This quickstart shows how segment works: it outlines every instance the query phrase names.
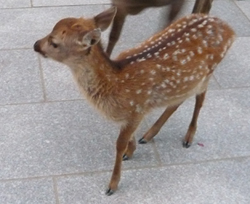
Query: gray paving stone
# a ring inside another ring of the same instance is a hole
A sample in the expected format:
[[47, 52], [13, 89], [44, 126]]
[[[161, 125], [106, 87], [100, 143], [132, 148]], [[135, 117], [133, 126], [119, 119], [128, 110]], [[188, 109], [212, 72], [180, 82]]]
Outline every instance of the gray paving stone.
[[249, 70], [250, 66], [250, 50], [249, 45], [250, 41], [250, 37], [244, 37], [240, 38], [237, 38], [225, 57], [214, 74], [217, 80], [221, 87], [226, 88], [246, 87], [250, 87], [250, 74]]
[[31, 5], [31, 1], [29, 0], [7, 0], [9, 1], [4, 0], [0, 0], [0, 8], [15, 8], [30, 7]]
[[[161, 160], [164, 164], [183, 163], [195, 161], [201, 161], [242, 156], [246, 156], [250, 155], [250, 144], [248, 131], [250, 131], [250, 107], [249, 103], [250, 95], [249, 89], [235, 89], [231, 90], [216, 90], [208, 91], [205, 102], [199, 117], [197, 131], [192, 146], [188, 149], [183, 148], [181, 144], [182, 140], [185, 135], [191, 120], [194, 104], [194, 100], [189, 100], [178, 109], [165, 125], [154, 139], [155, 142], [160, 155]], [[163, 111], [161, 110], [147, 117], [149, 123], [153, 124]], [[197, 144], [200, 143], [204, 145], [204, 147]]]
[[54, 194], [53, 185], [52, 179], [35, 179], [37, 180], [32, 179], [32, 180], [9, 181], [1, 182], [0, 180], [0, 203], [5, 204], [38, 204], [54, 204], [56, 203]]
[[222, 0], [220, 1], [214, 1], [213, 6], [211, 10], [211, 15], [214, 15], [219, 17], [227, 22], [228, 22], [228, 24], [232, 26], [232, 27], [235, 31], [238, 37], [249, 36], [250, 36], [250, 21], [238, 7], [236, 6], [235, 1]]
[[129, 171], [124, 171], [122, 177], [118, 191], [114, 195], [107, 197], [104, 193], [104, 188], [109, 178], [109, 174], [95, 174], [87, 176], [79, 176], [68, 178], [59, 178], [58, 183], [59, 199], [61, 204], [81, 204], [85, 203], [98, 204], [125, 204], [129, 203], [138, 204], [180, 204], [184, 203], [201, 204], [212, 204], [216, 203], [225, 204], [236, 204], [234, 203], [248, 204], [250, 201], [249, 193], [250, 189], [250, 175], [249, 171], [250, 165], [250, 158], [236, 161], [225, 161], [188, 165], [181, 165], [168, 167], [149, 169], [145, 169]]
[[56, 22], [63, 18], [70, 17], [80, 17], [84, 15], [86, 17], [92, 17], [95, 13], [97, 14], [105, 9], [102, 5], [88, 5], [86, 6], [80, 6], [58, 7], [50, 7], [22, 9], [9, 9], [1, 10], [0, 15], [1, 22], [0, 27], [0, 49], [25, 48], [32, 48], [36, 40], [43, 37], [49, 33], [52, 29]]
[[236, 3], [245, 14], [250, 20], [250, 2], [247, 0], [243, 0], [245, 1], [236, 1]]
[[7, 50], [5, 51], [0, 51], [0, 79], [1, 83], [0, 88], [0, 104], [20, 103], [29, 102], [41, 102], [43, 99], [42, 85], [38, 63], [38, 59], [35, 54], [32, 50]]
[[[106, 121], [92, 108], [83, 101], [20, 105], [4, 106], [0, 107], [0, 127], [1, 131], [0, 144], [0, 164], [1, 168], [0, 173], [0, 179], [21, 178], [59, 174], [78, 173], [87, 171], [112, 170], [115, 157], [115, 146], [117, 135], [119, 132], [119, 128], [111, 122]], [[124, 163], [124, 168], [132, 167], [155, 166], [157, 163], [154, 153], [153, 147], [149, 145], [150, 146], [140, 147], [134, 156], [133, 160]]]
[[46, 98], [48, 101], [59, 100], [68, 100], [81, 99], [83, 98], [78, 88], [76, 83], [74, 82], [72, 74], [67, 66], [64, 65], [51, 60], [45, 59], [41, 59], [41, 62], [43, 70], [44, 82], [46, 93]]
[[65, 0], [61, 1], [55, 0], [32, 0], [33, 2], [33, 6], [55, 6], [72, 5], [81, 5], [98, 4], [110, 4], [110, 0], [90, 0], [92, 1], [86, 0]]

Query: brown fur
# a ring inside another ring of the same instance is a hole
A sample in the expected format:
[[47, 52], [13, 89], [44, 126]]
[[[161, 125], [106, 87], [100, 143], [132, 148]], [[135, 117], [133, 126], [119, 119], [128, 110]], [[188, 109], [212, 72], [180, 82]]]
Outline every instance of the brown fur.
[[69, 66], [82, 92], [90, 102], [107, 117], [121, 124], [121, 130], [117, 142], [117, 152], [115, 165], [107, 194], [112, 194], [117, 188], [120, 179], [122, 158], [126, 159], [132, 156], [135, 149], [135, 141], [133, 134], [145, 114], [156, 107], [167, 107], [164, 113], [143, 137], [139, 143], [145, 143], [154, 137], [173, 112], [189, 97], [196, 95], [196, 103], [193, 117], [183, 143], [184, 147], [189, 147], [195, 134], [199, 112], [203, 102], [209, 80], [217, 64], [222, 60], [234, 39], [234, 32], [227, 24], [217, 18], [199, 14], [187, 16], [179, 20], [164, 30], [158, 33], [137, 47], [122, 53], [115, 61], [110, 60], [104, 52], [99, 41], [101, 30], [105, 30], [113, 20], [116, 10], [112, 8], [91, 19], [81, 18], [77, 19], [71, 18], [60, 20], [49, 35], [35, 43], [34, 50], [44, 55]]

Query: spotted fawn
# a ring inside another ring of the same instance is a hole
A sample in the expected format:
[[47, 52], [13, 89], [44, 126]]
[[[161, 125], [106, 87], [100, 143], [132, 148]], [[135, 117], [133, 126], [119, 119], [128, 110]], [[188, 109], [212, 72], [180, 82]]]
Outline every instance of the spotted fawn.
[[197, 120], [206, 92], [209, 80], [215, 68], [222, 59], [233, 42], [235, 35], [233, 30], [224, 22], [217, 18], [201, 14], [192, 14], [177, 21], [141, 44], [137, 47], [121, 53], [116, 60], [111, 60], [105, 53], [100, 43], [101, 31], [107, 29], [116, 14], [116, 9], [113, 7], [90, 19], [80, 18], [68, 18], [60, 20], [55, 26], [50, 34], [34, 43], [34, 50], [42, 55], [63, 63], [69, 66], [80, 89], [88, 100], [92, 104], [106, 116], [121, 125], [120, 133], [116, 145], [116, 159], [111, 179], [106, 194], [111, 195], [117, 188], [120, 178], [122, 161], [131, 157], [136, 147], [136, 143], [133, 134], [144, 116], [155, 107], [166, 107], [165, 111], [156, 122], [138, 142], [145, 143], [152, 139], [175, 110], [188, 98], [195, 95], [196, 101], [193, 117], [183, 142], [183, 147], [189, 147], [192, 141], [196, 130]]

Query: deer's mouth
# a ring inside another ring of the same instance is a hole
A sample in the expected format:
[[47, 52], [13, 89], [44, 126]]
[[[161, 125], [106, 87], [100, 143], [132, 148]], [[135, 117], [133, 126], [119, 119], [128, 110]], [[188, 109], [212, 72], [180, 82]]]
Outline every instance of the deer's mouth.
[[34, 49], [34, 51], [38, 52], [40, 54], [45, 58], [47, 58], [48, 57], [46, 53], [42, 51], [40, 45], [40, 41], [36, 41], [36, 42], [33, 47]]

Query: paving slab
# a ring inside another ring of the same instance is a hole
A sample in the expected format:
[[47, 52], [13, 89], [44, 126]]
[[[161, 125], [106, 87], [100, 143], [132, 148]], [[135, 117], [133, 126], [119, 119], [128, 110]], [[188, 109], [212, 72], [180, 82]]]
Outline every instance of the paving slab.
[[[74, 101], [40, 104], [18, 105], [0, 107], [0, 127], [1, 131], [0, 144], [0, 166], [2, 167], [0, 171], [0, 179], [21, 178], [64, 174], [79, 173], [89, 171], [112, 170], [115, 157], [115, 145], [119, 130], [119, 126], [107, 121], [82, 100], [80, 101]], [[132, 167], [153, 166], [157, 165], [153, 147], [150, 145], [139, 149], [134, 156], [133, 160], [124, 163], [125, 168]]]
[[44, 100], [43, 95], [42, 84], [37, 55], [31, 50], [0, 50], [0, 79], [1, 83], [0, 88], [0, 105], [8, 104], [19, 103], [40, 102]]
[[241, 1], [236, 1], [236, 3], [239, 7], [244, 13], [248, 18], [249, 20], [250, 18], [250, 2], [248, 0], [245, 0]]
[[[248, 131], [250, 131], [250, 103], [249, 105], [250, 94], [249, 89], [234, 89], [230, 90], [214, 90], [208, 91], [204, 105], [199, 116], [197, 130], [192, 146], [187, 149], [182, 147], [182, 140], [185, 135], [189, 125], [194, 107], [194, 100], [190, 100], [186, 102], [180, 107], [163, 127], [154, 140], [162, 162], [164, 164], [187, 163], [187, 162], [202, 161], [225, 158], [245, 156], [250, 156], [250, 144]], [[148, 124], [153, 124], [158, 118], [162, 114], [163, 110], [159, 110], [147, 117]]]
[[33, 179], [31, 180], [9, 181], [0, 181], [0, 202], [3, 204], [56, 204], [56, 201], [54, 192], [52, 179]]
[[110, 175], [109, 173], [61, 178], [57, 180], [58, 188], [59, 200], [61, 204], [81, 204], [85, 203], [98, 204], [125, 204], [129, 203], [138, 204], [154, 204], [158, 203], [165, 204], [180, 204], [184, 203], [201, 204], [212, 204], [216, 203], [225, 204], [236, 204], [234, 203], [248, 204], [250, 201], [249, 193], [250, 189], [250, 175], [249, 171], [250, 165], [250, 158], [246, 159], [241, 159], [233, 161], [220, 161], [201, 164], [180, 165], [176, 166], [166, 167], [151, 169], [143, 169], [123, 172], [122, 177], [118, 191], [113, 195], [109, 197], [103, 194]]
[[0, 0], [0, 9], [5, 8], [17, 8], [30, 7], [31, 5], [31, 1], [29, 0], [7, 0], [9, 1], [4, 0]]
[[68, 100], [83, 99], [82, 95], [73, 78], [73, 76], [69, 68], [61, 63], [46, 59], [41, 58], [41, 63], [43, 74], [44, 79], [44, 83], [46, 98], [47, 101], [64, 100]]
[[104, 5], [87, 5], [85, 6], [54, 7], [42, 8], [36, 8], [14, 9], [7, 9], [1, 10], [0, 15], [1, 22], [0, 29], [0, 49], [5, 49], [28, 48], [33, 48], [35, 41], [43, 37], [49, 33], [57, 22], [63, 18], [70, 17], [82, 17], [80, 16], [90, 17], [104, 10]]
[[222, 88], [233, 88], [246, 87], [250, 87], [250, 71], [249, 73], [250, 67], [250, 46], [249, 48], [250, 41], [250, 37], [239, 37], [241, 38], [237, 38], [225, 57], [219, 65], [214, 74], [215, 78]]

